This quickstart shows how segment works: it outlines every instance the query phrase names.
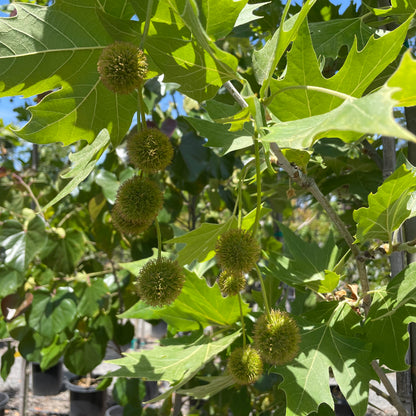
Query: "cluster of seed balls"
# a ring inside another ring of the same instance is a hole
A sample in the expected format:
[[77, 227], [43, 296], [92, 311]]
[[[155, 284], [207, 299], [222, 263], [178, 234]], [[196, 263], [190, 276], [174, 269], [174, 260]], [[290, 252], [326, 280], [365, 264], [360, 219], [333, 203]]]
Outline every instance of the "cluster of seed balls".
[[[299, 330], [294, 320], [285, 312], [272, 310], [269, 315], [263, 315], [256, 323], [254, 331], [254, 347], [239, 348], [233, 351], [228, 362], [228, 370], [238, 384], [247, 384], [255, 382], [262, 374], [264, 362], [275, 365], [281, 365], [290, 361], [297, 355], [300, 339]], [[134, 235], [142, 232], [152, 224], [163, 204], [163, 194], [156, 182], [146, 177], [135, 176], [122, 184], [118, 192], [112, 215], [114, 226], [122, 233]], [[224, 296], [237, 295], [246, 285], [244, 274], [252, 270], [260, 256], [260, 246], [251, 233], [240, 229], [231, 229], [221, 236], [216, 247], [216, 256], [223, 270], [217, 282]], [[147, 73], [147, 61], [142, 51], [132, 44], [124, 42], [116, 42], [104, 49], [101, 55], [97, 66], [101, 81], [107, 88], [115, 93], [128, 94], [141, 87]], [[177, 262], [166, 258], [159, 258], [150, 261], [141, 269], [137, 281], [137, 288], [142, 300], [153, 306], [163, 306], [171, 303], [181, 292], [185, 279], [182, 269]], [[127, 146], [128, 153], [131, 163], [143, 172], [149, 174], [165, 169], [173, 157], [173, 149], [167, 137], [157, 129], [145, 129], [130, 137]]]
[[[263, 371], [263, 362], [274, 365], [283, 365], [294, 359], [298, 353], [300, 340], [300, 335], [298, 326], [288, 313], [273, 309], [269, 314], [262, 315], [257, 321], [254, 328], [254, 343], [244, 348], [237, 348], [230, 355], [227, 368], [236, 383], [244, 385], [253, 383], [260, 377]], [[216, 257], [223, 270], [218, 279], [218, 284], [224, 296], [235, 296], [244, 288], [246, 283], [244, 275], [254, 268], [260, 257], [261, 250], [257, 241], [250, 232], [239, 229], [231, 229], [223, 234], [219, 239], [216, 246]]]
[[[163, 170], [169, 165], [173, 157], [173, 148], [167, 136], [157, 129], [153, 128], [147, 128], [130, 135], [127, 144], [127, 151], [130, 162], [133, 166], [141, 171], [141, 176], [137, 175], [126, 181], [120, 186], [112, 212], [112, 220], [115, 227], [122, 233], [129, 235], [136, 235], [146, 230], [154, 221], [163, 205], [163, 193], [158, 184], [147, 176]], [[115, 42], [104, 49], [101, 54], [97, 66], [101, 81], [107, 88], [115, 93], [128, 94], [141, 87], [147, 74], [147, 62], [144, 53], [133, 44], [125, 42]], [[153, 306], [162, 306], [172, 303], [180, 293], [184, 284], [185, 278], [182, 268], [178, 263], [167, 258], [160, 257], [146, 263], [139, 273], [136, 283], [137, 290], [142, 300]]]

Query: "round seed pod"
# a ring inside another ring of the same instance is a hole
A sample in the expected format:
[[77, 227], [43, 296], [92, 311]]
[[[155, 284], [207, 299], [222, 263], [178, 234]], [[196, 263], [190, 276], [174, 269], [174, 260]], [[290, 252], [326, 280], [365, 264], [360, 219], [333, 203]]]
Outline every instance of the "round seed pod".
[[263, 360], [268, 363], [275, 365], [283, 365], [293, 360], [297, 355], [299, 350], [300, 336], [300, 331], [294, 319], [290, 317], [288, 313], [277, 310], [272, 310], [269, 318], [266, 314], [261, 316], [257, 321], [254, 328], [254, 346], [259, 352]]
[[115, 228], [121, 233], [134, 236], [139, 234], [145, 231], [151, 225], [151, 221], [146, 222], [136, 221], [131, 221], [127, 220], [122, 216], [119, 204], [116, 203], [113, 208], [111, 214], [112, 218], [112, 222]]
[[138, 223], [151, 223], [156, 217], [163, 204], [163, 193], [155, 182], [147, 178], [141, 178], [137, 176], [134, 176], [123, 183], [119, 188], [116, 199], [116, 203], [119, 207], [120, 215], [127, 221]]
[[260, 356], [258, 352], [249, 345], [246, 349], [240, 348], [235, 349], [231, 354], [228, 360], [227, 368], [235, 382], [242, 385], [254, 383], [261, 375], [263, 371], [263, 364]]
[[240, 275], [250, 271], [255, 265], [259, 259], [261, 250], [257, 241], [250, 233], [240, 229], [231, 229], [224, 233], [217, 242], [215, 250], [218, 262], [224, 270], [234, 275]]
[[185, 281], [185, 276], [179, 263], [166, 258], [150, 260], [141, 270], [138, 276], [136, 284], [137, 290], [141, 298], [147, 303], [152, 306], [164, 306], [170, 304], [179, 296]]
[[168, 137], [158, 129], [154, 128], [148, 128], [130, 136], [127, 145], [127, 150], [130, 161], [135, 167], [150, 173], [163, 170], [169, 165], [173, 157], [173, 147]]
[[147, 74], [147, 62], [143, 51], [133, 44], [126, 42], [117, 41], [103, 49], [97, 64], [97, 68], [102, 82], [108, 89], [116, 93], [125, 94], [129, 94], [140, 86]]
[[220, 275], [218, 279], [218, 284], [222, 294], [225, 296], [232, 296], [236, 295], [246, 287], [246, 281], [243, 275], [234, 275], [227, 272], [223, 271]]

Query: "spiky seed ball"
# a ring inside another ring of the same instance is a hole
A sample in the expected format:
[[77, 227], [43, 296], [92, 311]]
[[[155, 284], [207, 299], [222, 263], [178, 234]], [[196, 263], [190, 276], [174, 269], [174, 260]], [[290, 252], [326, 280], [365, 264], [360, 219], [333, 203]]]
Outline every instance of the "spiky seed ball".
[[141, 270], [138, 276], [136, 284], [137, 290], [141, 298], [147, 303], [152, 306], [162, 306], [170, 304], [179, 296], [185, 281], [185, 276], [179, 263], [166, 258], [150, 260]]
[[100, 75], [100, 79], [107, 88], [116, 93], [128, 94], [140, 86], [147, 73], [147, 62], [143, 51], [133, 44], [126, 42], [117, 41], [103, 49], [97, 64], [97, 68]]
[[226, 271], [234, 275], [240, 275], [250, 271], [255, 265], [259, 259], [260, 255], [260, 247], [257, 241], [252, 234], [240, 229], [231, 229], [224, 233], [217, 242], [215, 250], [218, 262], [223, 268]]
[[218, 284], [222, 294], [225, 296], [232, 296], [236, 295], [246, 287], [246, 281], [243, 275], [234, 275], [227, 272], [228, 271], [223, 271], [220, 275], [218, 279]]
[[130, 161], [135, 167], [147, 172], [154, 172], [163, 170], [171, 163], [173, 156], [173, 148], [168, 137], [158, 129], [154, 128], [149, 128], [140, 131], [137, 133], [129, 137], [127, 144], [127, 150]]
[[300, 331], [294, 319], [290, 317], [288, 313], [277, 310], [272, 310], [269, 318], [266, 314], [261, 316], [257, 321], [254, 328], [254, 347], [260, 352], [261, 356], [265, 362], [275, 365], [283, 365], [293, 360], [297, 355], [299, 350], [300, 336]]
[[122, 184], [117, 192], [116, 203], [120, 208], [120, 215], [127, 221], [138, 223], [151, 223], [156, 217], [163, 204], [163, 193], [155, 182], [147, 178], [141, 178], [137, 176], [134, 176]]
[[111, 214], [112, 218], [112, 222], [115, 228], [120, 232], [129, 235], [137, 235], [141, 233], [147, 229], [151, 225], [151, 221], [144, 222], [138, 221], [131, 221], [127, 220], [122, 216], [119, 204], [116, 203], [114, 206]]
[[235, 382], [242, 385], [254, 383], [261, 375], [263, 371], [263, 364], [260, 356], [258, 352], [249, 345], [246, 349], [240, 348], [235, 349], [231, 354], [228, 361], [228, 370]]

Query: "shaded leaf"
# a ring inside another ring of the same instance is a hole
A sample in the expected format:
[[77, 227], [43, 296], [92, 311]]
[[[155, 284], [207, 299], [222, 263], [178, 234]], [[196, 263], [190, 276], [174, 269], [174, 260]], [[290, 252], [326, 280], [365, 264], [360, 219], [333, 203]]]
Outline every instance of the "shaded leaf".
[[149, 401], [150, 402], [156, 402], [168, 396], [187, 382], [201, 369], [218, 354], [230, 345], [236, 339], [240, 336], [240, 331], [214, 341], [207, 337], [203, 336], [186, 344], [185, 338], [173, 339], [173, 345], [160, 346], [156, 347], [152, 350], [143, 350], [139, 352], [127, 353], [125, 357], [118, 360], [109, 361], [111, 363], [122, 367], [106, 375], [116, 377], [144, 378], [155, 381], [164, 380], [170, 382], [172, 388], [165, 393]]
[[1, 357], [1, 377], [5, 382], [7, 378], [15, 361], [15, 347], [13, 346], [8, 345], [8, 347]]
[[253, 140], [254, 130], [251, 124], [247, 124], [244, 129], [236, 132], [230, 131], [226, 125], [197, 118], [188, 117], [184, 117], [187, 121], [196, 131], [200, 136], [207, 139], [206, 145], [212, 147], [218, 147], [222, 148], [222, 156], [232, 151], [243, 149], [253, 145]]
[[75, 268], [82, 256], [85, 250], [85, 243], [83, 233], [74, 229], [67, 229], [61, 234], [56, 233], [51, 234], [47, 244], [42, 253], [42, 259], [45, 264], [56, 272], [67, 274], [70, 274]]
[[66, 288], [58, 288], [55, 294], [51, 295], [47, 290], [38, 290], [34, 292], [32, 305], [29, 314], [28, 322], [30, 327], [36, 331], [41, 335], [45, 337], [50, 338], [61, 332], [74, 321], [76, 310], [76, 306], [73, 294]]
[[55, 204], [68, 195], [84, 180], [86, 179], [93, 170], [99, 158], [107, 147], [110, 141], [110, 136], [107, 129], [103, 129], [92, 143], [84, 147], [76, 153], [69, 154], [69, 159], [72, 163], [72, 167], [71, 170], [61, 175], [62, 178], [70, 180], [65, 186], [48, 204], [43, 207], [43, 211], [45, 211], [50, 207]]
[[230, 375], [223, 376], [203, 377], [198, 377], [198, 379], [208, 382], [206, 384], [186, 389], [182, 389], [178, 390], [178, 394], [183, 394], [187, 396], [195, 397], [197, 399], [208, 399], [223, 390], [235, 384], [234, 378]]
[[46, 243], [47, 239], [45, 232], [45, 226], [43, 221], [39, 216], [35, 216], [24, 228], [18, 221], [12, 220], [5, 221], [0, 229], [0, 238], [1, 246], [5, 248], [5, 252], [6, 256], [5, 261], [6, 265], [20, 272], [24, 272], [27, 268], [29, 264]]
[[16, 293], [17, 289], [25, 282], [25, 276], [24, 272], [20, 272], [12, 268], [6, 266], [0, 265], [0, 297], [5, 297], [11, 294]]
[[[240, 313], [238, 297], [223, 297], [217, 284], [211, 287], [209, 286], [204, 278], [199, 278], [196, 274], [185, 269], [186, 279], [184, 286], [178, 298], [170, 305], [160, 308], [151, 307], [141, 300], [133, 306], [119, 317], [128, 319], [133, 318], [138, 318], [150, 320], [155, 319], [162, 319], [177, 331], [184, 331], [197, 330], [201, 327], [204, 328], [210, 325], [221, 326], [229, 326], [238, 321], [240, 317]], [[243, 315], [246, 315], [250, 310], [247, 304], [243, 301]]]
[[77, 314], [82, 317], [86, 316], [93, 317], [99, 310], [103, 306], [104, 299], [109, 294], [109, 290], [103, 279], [97, 278], [95, 279], [90, 279], [90, 283], [81, 282], [77, 283], [74, 289], [76, 295], [79, 299], [77, 306]]
[[290, 258], [285, 257], [271, 256], [265, 273], [272, 277], [276, 277], [291, 286], [296, 285], [310, 288], [321, 293], [330, 292], [335, 289], [339, 282], [339, 275], [331, 270], [335, 267], [340, 255], [340, 250], [336, 245], [332, 234], [330, 234], [326, 242], [322, 247], [317, 244], [304, 241], [286, 226], [279, 224], [284, 239], [285, 247], [290, 252]]

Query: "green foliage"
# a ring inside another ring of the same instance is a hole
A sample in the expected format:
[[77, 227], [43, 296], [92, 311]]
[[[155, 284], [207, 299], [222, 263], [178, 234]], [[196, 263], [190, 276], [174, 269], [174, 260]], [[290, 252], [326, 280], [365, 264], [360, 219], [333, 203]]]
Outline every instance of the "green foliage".
[[[402, 141], [400, 162], [411, 160], [384, 180], [378, 166], [386, 147], [378, 134], [416, 142], [410, 118], [406, 130], [401, 106], [416, 106], [416, 59], [402, 46], [413, 33], [414, 3], [393, 2], [387, 9], [349, 7], [343, 14], [327, 0], [310, 0], [300, 7], [277, 1], [255, 3], [244, 0], [81, 0], [57, 0], [50, 6], [21, 3], [9, 18], [0, 18], [0, 96], [35, 97], [29, 122], [21, 128], [0, 126], [0, 236], [0, 266], [1, 334], [16, 339], [21, 356], [47, 369], [63, 356], [68, 369], [79, 374], [90, 372], [103, 360], [108, 340], [120, 345], [130, 343], [135, 331], [128, 319], [165, 320], [169, 334], [156, 349], [128, 352], [111, 376], [120, 377], [113, 390], [128, 414], [151, 414], [140, 405], [144, 395], [142, 379], [170, 382], [170, 388], [153, 401], [164, 400], [158, 416], [171, 413], [173, 391], [210, 401], [197, 404], [192, 414], [240, 414], [285, 415], [332, 414], [334, 405], [329, 385], [332, 374], [356, 416], [366, 413], [369, 382], [376, 377], [372, 367], [378, 363], [394, 370], [404, 370], [408, 344], [407, 325], [415, 320], [414, 264], [409, 265], [385, 286], [388, 256], [396, 251], [415, 252], [415, 236], [410, 233], [403, 243], [397, 236], [400, 227], [414, 216], [415, 183], [412, 153]], [[108, 74], [103, 72], [103, 49], [127, 41], [135, 57], [127, 63], [137, 75], [137, 49], [143, 50], [147, 60], [147, 79], [134, 79], [131, 90], [109, 91]], [[287, 305], [291, 307], [292, 342], [285, 345], [285, 360], [263, 353], [277, 348], [265, 319]], [[148, 128], [164, 142], [163, 163], [154, 168], [154, 143], [135, 161], [132, 136]], [[252, 351], [253, 339], [271, 367], [251, 386], [237, 386], [226, 369], [229, 356], [238, 381], [251, 383], [261, 373], [260, 364], [242, 366], [245, 351]], [[1, 375], [6, 378], [14, 359], [13, 347], [2, 356]], [[175, 285], [162, 271], [144, 265], [174, 264]], [[56, 145], [31, 148], [12, 135], [11, 130], [27, 142]], [[238, 233], [251, 240], [241, 256]], [[224, 277], [221, 267], [237, 275], [237, 283]], [[164, 290], [174, 288], [174, 296], [155, 300]], [[137, 182], [150, 185], [139, 190], [125, 186]], [[397, 24], [395, 30], [375, 30], [392, 22]], [[23, 107], [16, 109], [21, 119], [28, 114]], [[371, 308], [366, 293], [368, 285], [371, 289]], [[72, 146], [65, 152], [56, 143]], [[223, 251], [225, 236], [232, 236]], [[137, 126], [130, 125], [136, 112]], [[139, 275], [139, 294], [134, 288]]]

